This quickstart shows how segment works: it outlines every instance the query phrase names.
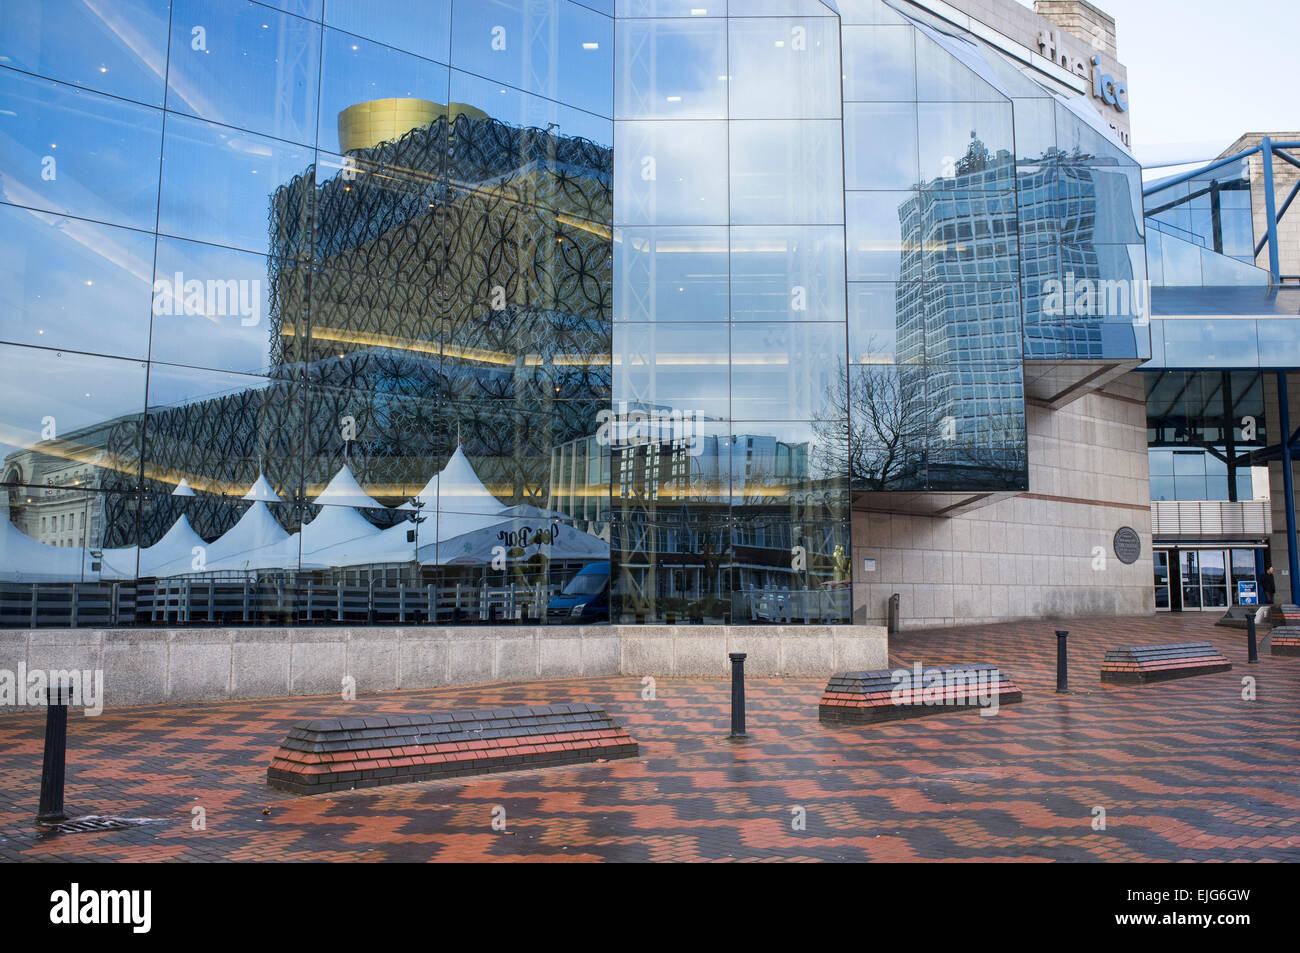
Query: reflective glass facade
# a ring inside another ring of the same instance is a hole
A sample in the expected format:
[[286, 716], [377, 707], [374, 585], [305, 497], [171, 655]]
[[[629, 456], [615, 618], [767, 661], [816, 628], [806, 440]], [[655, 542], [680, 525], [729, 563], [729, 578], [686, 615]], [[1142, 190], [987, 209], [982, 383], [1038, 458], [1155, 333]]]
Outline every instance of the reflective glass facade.
[[[1028, 489], [1023, 362], [1146, 358], [1143, 315], [1055, 308], [1049, 283], [1135, 281], [1145, 274], [1138, 170], [1093, 115], [1040, 86], [990, 47], [876, 0], [686, 3], [669, 0], [288, 0], [273, 4], [233, 0], [55, 0], [0, 10], [0, 352], [6, 521], [0, 547], [3, 624], [259, 621], [846, 622], [850, 619], [850, 522], [855, 492]], [[560, 597], [579, 571], [598, 578], [591, 600]]]
[[1248, 371], [1224, 372], [1153, 371], [1145, 373], [1151, 494], [1152, 501], [1245, 501], [1254, 499], [1252, 468], [1243, 455], [1264, 449], [1269, 443], [1262, 374]]

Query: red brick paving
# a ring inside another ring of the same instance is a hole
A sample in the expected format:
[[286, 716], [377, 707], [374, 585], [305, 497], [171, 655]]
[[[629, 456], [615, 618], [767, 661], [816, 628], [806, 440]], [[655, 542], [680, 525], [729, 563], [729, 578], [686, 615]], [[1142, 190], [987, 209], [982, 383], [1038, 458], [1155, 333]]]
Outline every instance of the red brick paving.
[[[859, 728], [821, 726], [816, 709], [826, 678], [748, 679], [748, 742], [727, 741], [729, 686], [724, 680], [657, 678], [657, 700], [642, 701], [641, 675], [362, 696], [354, 702], [317, 698], [108, 710], [100, 717], [69, 716], [68, 812], [151, 819], [149, 824], [102, 833], [50, 834], [34, 827], [43, 734], [40, 715], [0, 715], [0, 859], [113, 861], [503, 861], [1122, 860], [1296, 861], [1300, 854], [1300, 660], [1261, 654], [1259, 665], [1245, 664], [1244, 632], [1213, 627], [1212, 618], [1187, 615], [1145, 619], [1070, 621], [1071, 696], [1055, 695], [1055, 623], [1029, 623], [906, 634], [892, 642], [894, 663], [992, 662], [1003, 667], [1024, 691], [1024, 701], [987, 718], [969, 711]], [[639, 759], [401, 785], [307, 798], [287, 796], [266, 787], [266, 767], [291, 724], [312, 717], [573, 702], [599, 703], [642, 745]], [[1117, 645], [1208, 640], [1234, 663], [1234, 671], [1147, 686], [1102, 686], [1098, 672], [1106, 648]], [[1242, 701], [1242, 676], [1256, 678], [1257, 701]], [[193, 807], [206, 811], [206, 830], [192, 830]], [[1093, 830], [1094, 807], [1106, 809], [1106, 830]], [[495, 807], [505, 808], [506, 831], [492, 829]], [[807, 829], [791, 827], [802, 810]]]

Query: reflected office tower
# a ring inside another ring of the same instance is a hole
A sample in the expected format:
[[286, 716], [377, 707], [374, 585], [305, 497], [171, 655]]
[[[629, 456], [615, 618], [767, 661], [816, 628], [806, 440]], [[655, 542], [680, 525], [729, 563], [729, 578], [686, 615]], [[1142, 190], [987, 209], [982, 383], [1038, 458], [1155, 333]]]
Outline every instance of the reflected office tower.
[[[339, 115], [340, 142], [356, 146], [343, 157], [325, 157], [271, 194], [269, 267], [270, 385], [150, 414], [153, 458], [164, 473], [219, 473], [233, 486], [247, 486], [263, 473], [277, 486], [301, 487], [304, 500], [316, 495], [343, 463], [385, 503], [411, 498], [462, 444], [487, 487], [505, 504], [548, 505], [551, 449], [586, 435], [609, 398], [611, 151], [587, 140], [499, 122], [472, 107], [413, 101], [410, 106], [362, 103]], [[220, 535], [241, 516], [221, 499], [173, 500], [163, 483], [152, 496], [146, 540], [162, 534], [184, 510], [203, 536]]]
[[1025, 415], [1019, 387], [998, 370], [1021, 358], [1020, 298], [1017, 282], [1017, 224], [1013, 157], [1004, 149], [992, 156], [974, 131], [969, 147], [949, 177], [931, 180], [899, 207], [901, 262], [896, 297], [899, 391], [921, 398], [903, 402], [914, 419], [903, 422], [902, 432], [924, 436], [927, 453], [910, 456], [895, 477], [900, 483], [939, 490], [971, 487], [1014, 488], [1023, 481], [1025, 466]]
[[[1022, 161], [1017, 169], [1026, 359], [1046, 359], [1068, 354], [1073, 359], [1097, 359], [1130, 346], [1134, 326], [1147, 322], [1142, 289], [1135, 292], [1133, 282], [1145, 282], [1146, 272], [1141, 225], [1138, 221], [1131, 167], [1104, 156], [1051, 149], [1037, 161]], [[1094, 299], [1079, 308], [1069, 307], [1083, 281], [1097, 292]], [[1071, 292], [1070, 297], [1052, 307], [1048, 282], [1060, 282], [1063, 294]]]

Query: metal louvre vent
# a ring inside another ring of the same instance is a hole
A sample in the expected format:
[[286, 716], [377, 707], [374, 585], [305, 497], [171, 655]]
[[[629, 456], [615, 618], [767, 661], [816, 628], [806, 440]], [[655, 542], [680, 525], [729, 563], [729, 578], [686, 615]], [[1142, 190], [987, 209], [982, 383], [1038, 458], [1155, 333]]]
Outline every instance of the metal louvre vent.
[[130, 822], [113, 818], [93, 818], [73, 821], [67, 821], [50, 825], [42, 825], [44, 830], [57, 833], [82, 833], [125, 829], [132, 826]]
[[49, 833], [86, 833], [121, 830], [160, 822], [152, 819], [142, 818], [126, 818], [92, 815], [51, 824], [40, 824], [42, 831]]

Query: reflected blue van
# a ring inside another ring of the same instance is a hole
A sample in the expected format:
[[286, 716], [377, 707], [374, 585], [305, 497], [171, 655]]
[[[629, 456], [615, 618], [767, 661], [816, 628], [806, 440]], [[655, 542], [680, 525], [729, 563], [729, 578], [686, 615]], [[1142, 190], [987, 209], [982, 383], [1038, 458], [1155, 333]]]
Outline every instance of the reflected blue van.
[[610, 564], [607, 560], [587, 564], [569, 580], [560, 594], [550, 601], [547, 608], [548, 621], [574, 624], [609, 621]]

